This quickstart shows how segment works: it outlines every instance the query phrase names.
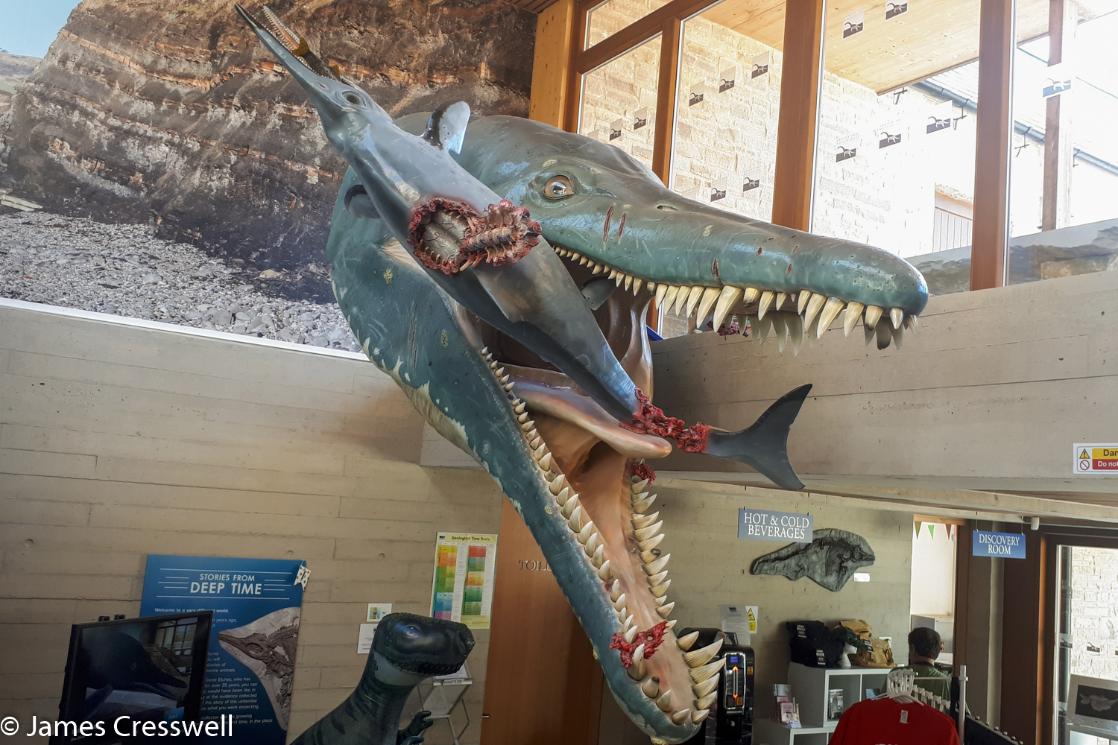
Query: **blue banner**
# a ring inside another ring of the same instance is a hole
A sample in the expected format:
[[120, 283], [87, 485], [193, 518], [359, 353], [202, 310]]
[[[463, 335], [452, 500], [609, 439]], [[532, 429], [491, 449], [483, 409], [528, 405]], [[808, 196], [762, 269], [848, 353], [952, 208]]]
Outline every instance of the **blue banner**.
[[972, 534], [972, 556], [978, 557], [997, 558], [1026, 559], [1026, 546], [1025, 535], [1021, 533], [1009, 533], [975, 530]]
[[232, 715], [233, 736], [220, 740], [225, 745], [282, 745], [286, 740], [294, 675], [295, 653], [306, 573], [304, 561], [286, 560], [150, 555], [147, 564], [140, 612], [142, 616], [212, 610], [213, 618], [202, 704], [203, 719], [214, 719], [222, 715]]
[[810, 514], [758, 510], [747, 508], [739, 508], [738, 538], [744, 539], [767, 540], [786, 542], [809, 543], [813, 541], [813, 518]]

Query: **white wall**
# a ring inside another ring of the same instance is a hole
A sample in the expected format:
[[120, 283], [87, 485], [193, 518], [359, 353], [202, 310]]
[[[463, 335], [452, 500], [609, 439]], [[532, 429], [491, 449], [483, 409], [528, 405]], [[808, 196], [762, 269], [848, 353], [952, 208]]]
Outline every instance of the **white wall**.
[[946, 525], [939, 523], [922, 523], [912, 545], [911, 614], [942, 617], [952, 617], [954, 612], [956, 554], [956, 540]]

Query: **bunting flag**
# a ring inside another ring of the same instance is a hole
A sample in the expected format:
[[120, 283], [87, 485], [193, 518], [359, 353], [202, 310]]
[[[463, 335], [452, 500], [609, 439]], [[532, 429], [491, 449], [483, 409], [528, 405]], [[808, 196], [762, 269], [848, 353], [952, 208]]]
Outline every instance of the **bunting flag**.
[[958, 526], [954, 524], [948, 524], [947, 527], [948, 537], [950, 541], [956, 541], [957, 528]]
[[935, 532], [935, 523], [928, 523], [929, 531], [930, 535], [934, 538]]
[[920, 531], [923, 524], [920, 520], [914, 520], [914, 537], [918, 539], [920, 535]]

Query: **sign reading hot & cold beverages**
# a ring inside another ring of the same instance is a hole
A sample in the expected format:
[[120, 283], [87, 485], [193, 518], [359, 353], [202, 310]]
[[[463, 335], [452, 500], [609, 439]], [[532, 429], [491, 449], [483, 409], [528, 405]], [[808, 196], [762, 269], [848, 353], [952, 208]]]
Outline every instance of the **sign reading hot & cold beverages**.
[[810, 514], [758, 510], [747, 508], [740, 508], [739, 513], [738, 535], [739, 539], [749, 539], [804, 543], [811, 543], [813, 539], [813, 518]]
[[1022, 559], [1026, 559], [1026, 548], [1025, 535], [1021, 533], [1010, 533], [975, 530], [972, 534], [972, 556], [976, 557]]

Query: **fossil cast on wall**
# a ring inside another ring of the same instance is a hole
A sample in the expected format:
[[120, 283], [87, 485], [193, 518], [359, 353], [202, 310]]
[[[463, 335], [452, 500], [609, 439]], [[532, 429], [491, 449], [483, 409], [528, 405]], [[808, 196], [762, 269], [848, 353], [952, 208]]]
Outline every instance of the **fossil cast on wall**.
[[[153, 0], [86, 0], [76, 8], [44, 60], [11, 102], [11, 120], [0, 135], [1, 185], [53, 208], [104, 219], [156, 221], [168, 236], [202, 241], [211, 254], [247, 258], [252, 265], [296, 268], [321, 259], [331, 209], [344, 166], [326, 142], [314, 112], [241, 23], [228, 0], [201, 0], [170, 4]], [[340, 61], [342, 72], [372, 92], [393, 115], [432, 109], [448, 101], [469, 100], [477, 113], [527, 114], [535, 16], [499, 0], [453, 0], [437, 3], [380, 0], [376, 2], [291, 0], [279, 6], [286, 18], [299, 24], [329, 61]], [[306, 290], [327, 294], [327, 281], [310, 273]]]
[[858, 569], [873, 564], [876, 558], [867, 541], [859, 535], [846, 531], [828, 528], [813, 531], [813, 542], [805, 544], [794, 543], [758, 558], [751, 565], [751, 575], [779, 575], [794, 580], [806, 577], [833, 593], [841, 590]]

